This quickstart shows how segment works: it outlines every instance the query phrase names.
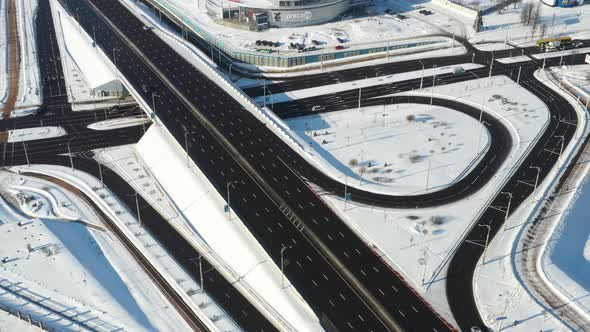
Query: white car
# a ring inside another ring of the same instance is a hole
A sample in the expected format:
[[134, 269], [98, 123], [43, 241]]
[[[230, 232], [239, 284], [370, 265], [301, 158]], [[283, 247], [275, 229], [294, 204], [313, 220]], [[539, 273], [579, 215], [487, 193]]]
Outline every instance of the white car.
[[319, 105], [316, 105], [312, 107], [312, 111], [315, 112], [319, 111], [324, 109], [325, 108]]

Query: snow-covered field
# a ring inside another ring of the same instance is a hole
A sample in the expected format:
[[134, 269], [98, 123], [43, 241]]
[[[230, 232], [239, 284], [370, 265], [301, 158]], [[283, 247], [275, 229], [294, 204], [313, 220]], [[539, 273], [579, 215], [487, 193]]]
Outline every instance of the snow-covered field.
[[448, 187], [465, 176], [487, 149], [489, 142], [488, 132], [477, 120], [459, 112], [443, 107], [415, 104], [398, 104], [393, 105], [369, 107], [295, 118], [286, 121], [290, 128], [294, 131], [315, 150], [317, 159], [325, 172], [351, 186], [374, 192], [403, 195], [409, 195], [435, 191]]
[[51, 182], [3, 171], [0, 176], [3, 199], [0, 199], [0, 218], [2, 222], [0, 236], [0, 255], [3, 259], [0, 275], [0, 303], [21, 310], [24, 314], [29, 313], [49, 326], [65, 331], [89, 330], [94, 328], [111, 330], [118, 329], [138, 331], [169, 330], [188, 330], [183, 320], [145, 275], [142, 270], [113, 236], [106, 231], [99, 218], [85, 201]]
[[67, 133], [63, 127], [49, 126], [44, 127], [38, 127], [22, 129], [18, 129], [10, 130], [8, 136], [8, 142], [10, 143], [28, 141], [34, 140], [45, 139], [54, 137], [58, 137], [66, 135]]
[[[506, 77], [499, 76], [435, 87], [435, 97], [450, 98], [479, 107], [499, 118], [510, 128], [513, 139], [510, 156], [491, 181], [474, 195], [462, 201], [434, 208], [408, 210], [384, 209], [350, 203], [344, 208], [344, 202], [340, 197], [322, 196], [340, 213], [344, 220], [368, 242], [376, 246], [384, 255], [393, 268], [404, 274], [428, 300], [450, 320], [452, 319], [446, 300], [444, 281], [446, 265], [456, 246], [478, 216], [481, 210], [499, 189], [547, 123], [549, 114], [547, 108], [541, 101]], [[430, 96], [430, 87], [415, 93]], [[362, 122], [363, 113], [356, 113], [358, 118], [349, 122]], [[477, 141], [477, 136], [470, 135], [472, 141]], [[416, 150], [422, 148], [417, 144], [412, 144]], [[455, 127], [458, 132], [468, 128]], [[472, 146], [473, 153], [477, 150]]]

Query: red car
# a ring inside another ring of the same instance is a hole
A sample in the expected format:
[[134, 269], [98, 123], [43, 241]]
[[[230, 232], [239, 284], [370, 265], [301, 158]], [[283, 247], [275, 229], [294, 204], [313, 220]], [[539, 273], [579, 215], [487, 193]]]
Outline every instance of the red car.
[[340, 45], [338, 45], [334, 48], [337, 50], [342, 50], [346, 48], [347, 47]]

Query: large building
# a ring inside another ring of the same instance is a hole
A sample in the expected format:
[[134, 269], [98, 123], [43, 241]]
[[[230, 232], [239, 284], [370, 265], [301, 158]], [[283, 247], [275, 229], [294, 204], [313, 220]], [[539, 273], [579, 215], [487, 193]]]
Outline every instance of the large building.
[[356, 6], [368, 3], [370, 0], [229, 0], [206, 0], [206, 6], [209, 13], [214, 16], [225, 19], [232, 20], [249, 25], [252, 30], [259, 30], [271, 27], [294, 27], [319, 24], [327, 22], [332, 20], [353, 6]]

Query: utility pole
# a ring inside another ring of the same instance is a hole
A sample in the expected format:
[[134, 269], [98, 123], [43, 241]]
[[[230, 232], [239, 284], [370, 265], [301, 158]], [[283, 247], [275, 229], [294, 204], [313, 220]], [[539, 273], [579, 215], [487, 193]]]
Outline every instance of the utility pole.
[[522, 66], [519, 66], [519, 69], [517, 79], [517, 85], [519, 85], [519, 81], [520, 79]]
[[513, 196], [512, 193], [508, 192], [500, 192], [503, 194], [508, 195], [509, 199], [505, 214], [504, 226], [503, 228], [505, 232], [506, 230], [506, 226], [510, 209], [512, 197]]
[[485, 242], [483, 256], [483, 260], [482, 262], [485, 266], [486, 262], [486, 255], [488, 244], [490, 231], [491, 229], [490, 225], [485, 224], [487, 225], [478, 224], [478, 226], [487, 228], [487, 233]]
[[282, 245], [282, 248], [280, 252], [281, 260], [281, 285], [283, 289], [285, 288], [284, 281], [284, 251], [287, 249], [293, 248], [290, 246], [286, 246]]

